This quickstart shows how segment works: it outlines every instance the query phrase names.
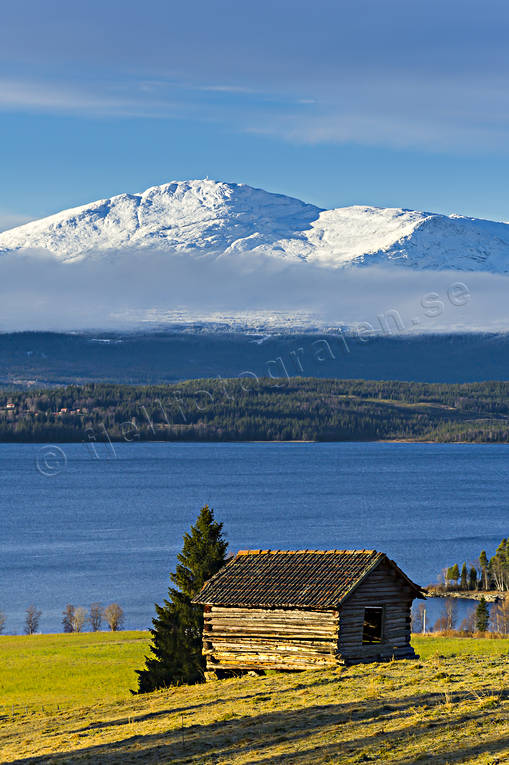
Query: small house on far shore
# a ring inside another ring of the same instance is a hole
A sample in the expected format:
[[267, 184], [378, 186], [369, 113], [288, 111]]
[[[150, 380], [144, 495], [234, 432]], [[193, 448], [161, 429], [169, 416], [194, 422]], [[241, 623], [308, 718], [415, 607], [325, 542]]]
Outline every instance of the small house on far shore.
[[207, 582], [193, 601], [204, 606], [203, 650], [209, 671], [219, 677], [245, 670], [295, 670], [383, 660], [417, 658], [410, 644], [411, 607], [414, 599], [424, 597], [422, 588], [413, 582], [385, 554], [372, 550], [287, 551], [277, 550], [242, 550]]

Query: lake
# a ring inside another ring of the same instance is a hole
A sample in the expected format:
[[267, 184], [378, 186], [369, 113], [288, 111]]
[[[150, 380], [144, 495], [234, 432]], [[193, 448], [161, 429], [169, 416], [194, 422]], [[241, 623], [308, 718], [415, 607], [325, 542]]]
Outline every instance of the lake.
[[184, 534], [206, 502], [214, 508], [234, 552], [244, 548], [321, 549], [374, 548], [388, 553], [408, 575], [424, 586], [435, 581], [443, 566], [474, 560], [484, 547], [490, 555], [509, 530], [509, 445], [358, 443], [270, 443], [218, 444], [127, 443], [108, 445], [65, 444], [55, 448], [31, 444], [0, 444], [0, 610], [7, 615], [6, 632], [21, 632], [25, 608], [33, 601], [42, 611], [41, 632], [61, 631], [61, 613], [67, 603], [89, 606], [92, 601], [119, 602], [125, 610], [127, 628], [149, 627], [154, 603], [163, 600]]

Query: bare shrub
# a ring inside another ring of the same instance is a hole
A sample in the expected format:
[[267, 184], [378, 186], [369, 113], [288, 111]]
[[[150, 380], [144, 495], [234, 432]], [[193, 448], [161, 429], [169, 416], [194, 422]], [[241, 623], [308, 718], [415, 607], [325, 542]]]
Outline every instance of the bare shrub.
[[90, 607], [90, 615], [89, 619], [92, 632], [100, 631], [102, 625], [103, 611], [102, 605], [98, 602], [94, 602]]
[[444, 606], [444, 613], [446, 617], [447, 627], [448, 630], [452, 630], [455, 628], [457, 617], [457, 602], [452, 598], [446, 598]]
[[422, 633], [425, 627], [426, 609], [426, 604], [422, 602], [412, 610], [411, 618], [412, 632], [417, 633]]
[[74, 618], [75, 608], [72, 604], [67, 604], [63, 612], [62, 624], [64, 633], [72, 633], [74, 630], [73, 622]]
[[475, 631], [475, 620], [476, 616], [475, 612], [475, 608], [472, 608], [467, 614], [461, 623], [460, 627], [461, 631], [471, 634]]
[[451, 631], [454, 630], [457, 618], [457, 604], [454, 598], [446, 598], [443, 604], [441, 613], [434, 626], [434, 631], [441, 632]]
[[503, 600], [497, 603], [494, 608], [491, 616], [492, 626], [495, 632], [505, 636], [509, 635], [509, 598], [507, 595]]
[[103, 612], [103, 616], [109, 627], [110, 631], [118, 631], [122, 626], [124, 622], [124, 614], [123, 610], [120, 605], [116, 603], [109, 604], [111, 605], [106, 606]]
[[87, 622], [87, 612], [85, 608], [80, 606], [75, 609], [72, 620], [73, 632], [82, 632], [84, 627]]
[[24, 629], [25, 634], [31, 635], [37, 632], [39, 627], [40, 618], [42, 614], [42, 611], [38, 610], [34, 604], [31, 604], [26, 610]]

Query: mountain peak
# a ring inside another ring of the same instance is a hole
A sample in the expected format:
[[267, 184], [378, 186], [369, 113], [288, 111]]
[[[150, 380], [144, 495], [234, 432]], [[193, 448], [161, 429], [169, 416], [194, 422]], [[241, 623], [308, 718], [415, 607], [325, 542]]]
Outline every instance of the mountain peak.
[[[45, 249], [62, 260], [74, 259], [90, 253], [136, 247], [155, 247], [178, 252], [189, 250], [219, 254], [234, 249], [244, 240], [251, 240], [251, 245], [269, 244], [283, 236], [293, 235], [308, 227], [320, 212], [319, 208], [284, 195], [274, 194], [242, 184], [219, 182], [208, 179], [175, 181], [151, 187], [140, 193], [125, 193], [67, 210], [10, 230], [0, 234], [0, 252], [24, 249]], [[253, 249], [247, 242], [245, 249]]]
[[273, 257], [312, 262], [328, 267], [360, 266], [394, 264], [421, 269], [450, 269], [509, 273], [509, 224], [482, 220], [455, 215], [443, 215], [398, 208], [386, 208], [358, 205], [330, 210], [324, 210], [294, 198], [241, 184], [205, 179], [174, 181], [151, 187], [140, 193], [125, 193], [77, 207], [0, 233], [0, 253], [34, 249], [47, 251], [59, 260], [74, 260], [106, 253], [150, 248], [175, 253], [204, 254], [213, 256], [252, 253]]

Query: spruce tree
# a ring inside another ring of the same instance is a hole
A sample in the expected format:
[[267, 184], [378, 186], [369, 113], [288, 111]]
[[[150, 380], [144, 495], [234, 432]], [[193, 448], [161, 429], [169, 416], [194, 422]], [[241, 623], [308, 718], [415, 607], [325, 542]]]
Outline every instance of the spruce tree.
[[486, 601], [483, 595], [480, 600], [476, 609], [476, 627], [477, 631], [482, 632], [486, 632], [488, 628], [489, 620], [489, 609]]
[[465, 561], [462, 566], [461, 573], [461, 589], [465, 591], [468, 587], [468, 574], [467, 565]]
[[460, 575], [458, 564], [457, 563], [447, 568], [445, 576], [446, 582], [446, 588], [450, 588], [455, 585], [456, 585]]
[[482, 585], [483, 589], [488, 590], [488, 559], [485, 551], [482, 549], [479, 559], [482, 575]]
[[470, 569], [469, 576], [469, 590], [476, 590], [477, 588], [477, 571], [476, 569], [473, 565]]
[[170, 580], [175, 587], [170, 586], [167, 598], [162, 606], [156, 605], [156, 614], [151, 631], [152, 641], [150, 646], [151, 656], [146, 657], [145, 668], [138, 671], [138, 694], [174, 685], [203, 682], [205, 665], [202, 650], [203, 606], [192, 604], [192, 599], [200, 590], [205, 582], [210, 578], [224, 565], [227, 545], [222, 535], [223, 524], [214, 521], [213, 510], [206, 506], [201, 510], [196, 523], [185, 536], [182, 551], [177, 557], [178, 562], [175, 573], [170, 574]]

